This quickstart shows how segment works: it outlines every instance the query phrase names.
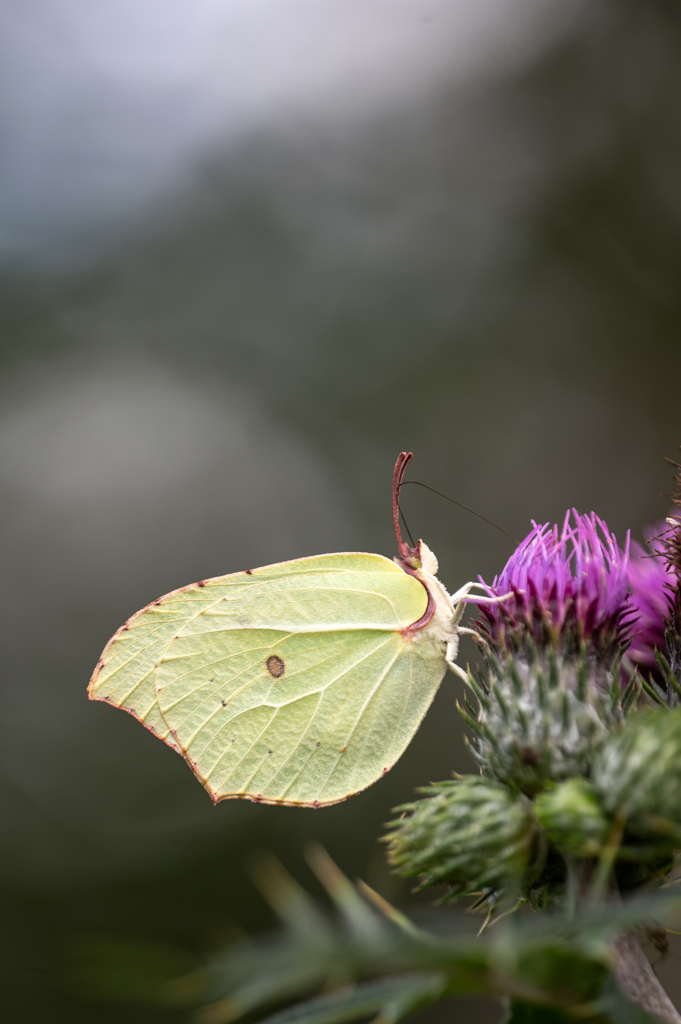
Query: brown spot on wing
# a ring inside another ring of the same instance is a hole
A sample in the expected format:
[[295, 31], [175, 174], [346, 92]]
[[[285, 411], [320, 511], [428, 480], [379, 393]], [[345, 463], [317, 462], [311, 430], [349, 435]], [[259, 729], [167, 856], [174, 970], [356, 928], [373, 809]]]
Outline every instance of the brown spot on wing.
[[285, 664], [282, 658], [277, 655], [272, 655], [266, 659], [266, 666], [269, 673], [275, 679], [281, 678], [285, 672]]

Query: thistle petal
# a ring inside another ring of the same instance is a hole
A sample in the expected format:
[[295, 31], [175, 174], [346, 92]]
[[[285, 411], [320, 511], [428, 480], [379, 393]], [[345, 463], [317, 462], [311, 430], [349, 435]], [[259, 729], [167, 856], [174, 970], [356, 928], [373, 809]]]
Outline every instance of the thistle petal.
[[532, 523], [534, 527], [490, 586], [480, 579], [490, 596], [515, 595], [506, 602], [482, 607], [477, 628], [499, 654], [522, 654], [530, 641], [538, 648], [557, 647], [564, 657], [575, 657], [585, 644], [588, 654], [603, 663], [611, 662], [632, 635], [636, 613], [630, 597], [627, 571], [629, 562], [629, 536], [623, 553], [619, 548], [615, 536], [595, 513], [583, 515], [573, 510], [567, 513], [562, 526]]

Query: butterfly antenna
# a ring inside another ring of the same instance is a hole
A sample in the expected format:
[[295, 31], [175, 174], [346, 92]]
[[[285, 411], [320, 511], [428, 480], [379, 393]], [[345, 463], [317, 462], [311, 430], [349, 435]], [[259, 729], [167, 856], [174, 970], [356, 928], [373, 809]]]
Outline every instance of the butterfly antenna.
[[402, 486], [410, 484], [420, 486], [444, 498], [476, 516], [499, 531], [516, 544], [516, 547], [520, 543], [502, 528], [479, 513], [458, 501], [428, 485], [417, 481], [404, 481], [402, 478], [406, 469], [409, 459], [404, 464], [404, 468], [397, 489], [397, 496], [395, 500], [399, 503], [399, 492]]
[[400, 506], [400, 514], [402, 522], [406, 530], [411, 542], [412, 546], [415, 547], [415, 542], [410, 530], [409, 526], [403, 511]]

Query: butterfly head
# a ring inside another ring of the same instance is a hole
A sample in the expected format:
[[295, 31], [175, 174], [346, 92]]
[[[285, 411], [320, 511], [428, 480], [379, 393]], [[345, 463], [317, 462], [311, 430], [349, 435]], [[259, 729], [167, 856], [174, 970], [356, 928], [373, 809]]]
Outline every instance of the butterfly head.
[[404, 543], [400, 543], [400, 557], [395, 560], [407, 570], [421, 570], [429, 575], [436, 575], [438, 571], [438, 561], [436, 557], [429, 547], [420, 539], [415, 547], [411, 547]]
[[399, 549], [400, 557], [396, 560], [406, 569], [417, 570], [422, 568], [421, 544], [420, 540], [416, 547], [411, 547], [405, 543], [399, 544]]

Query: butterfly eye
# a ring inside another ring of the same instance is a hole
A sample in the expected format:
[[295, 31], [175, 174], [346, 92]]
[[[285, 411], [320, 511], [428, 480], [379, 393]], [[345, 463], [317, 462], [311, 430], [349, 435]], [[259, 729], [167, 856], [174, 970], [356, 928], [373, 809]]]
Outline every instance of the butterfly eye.
[[273, 678], [277, 679], [283, 676], [285, 671], [285, 663], [278, 655], [271, 655], [266, 661], [266, 666], [269, 673]]

